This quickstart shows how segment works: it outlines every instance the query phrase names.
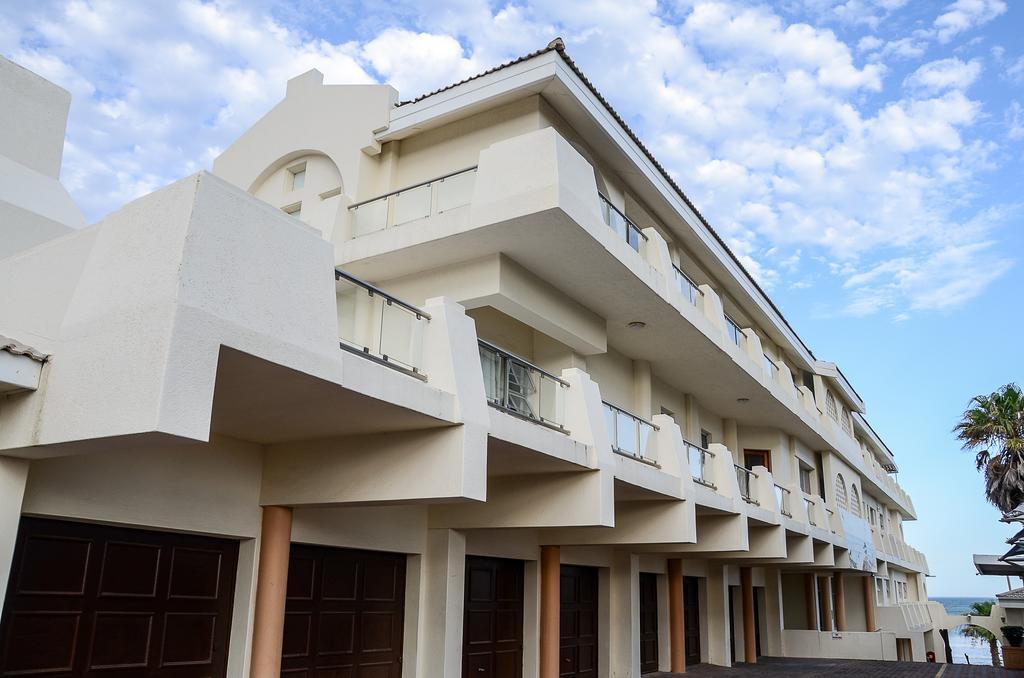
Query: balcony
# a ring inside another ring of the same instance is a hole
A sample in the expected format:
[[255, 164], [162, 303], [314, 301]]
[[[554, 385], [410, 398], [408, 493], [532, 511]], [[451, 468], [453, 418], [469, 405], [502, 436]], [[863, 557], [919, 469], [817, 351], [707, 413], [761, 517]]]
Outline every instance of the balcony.
[[784, 516], [792, 518], [791, 499], [791, 494], [790, 490], [775, 483], [774, 488], [777, 506], [780, 513]]
[[717, 489], [714, 483], [713, 478], [714, 453], [688, 442], [684, 440], [684, 444], [687, 451], [688, 464], [691, 476], [694, 481], [713, 490]]
[[677, 266], [673, 265], [674, 278], [676, 286], [686, 299], [693, 305], [699, 308], [703, 305], [701, 303], [703, 293], [692, 279], [688, 276]]
[[759, 505], [759, 502], [753, 498], [751, 489], [754, 480], [758, 477], [754, 472], [740, 465], [734, 464], [735, 471], [741, 497], [746, 502], [752, 504]]
[[352, 236], [356, 237], [438, 215], [470, 204], [476, 177], [477, 167], [472, 167], [420, 183], [351, 205], [349, 209], [352, 221]]
[[641, 252], [641, 244], [647, 240], [647, 236], [642, 233], [641, 229], [622, 212], [612, 204], [608, 198], [599, 193], [602, 217], [606, 225], [612, 228], [631, 248], [639, 253]]
[[727, 315], [724, 315], [726, 333], [729, 339], [737, 346], [742, 346], [742, 342], [744, 334], [739, 325], [732, 318]]
[[423, 336], [426, 325], [432, 317], [426, 312], [385, 292], [375, 286], [336, 268], [335, 277], [340, 347], [425, 381], [427, 376], [423, 373]]
[[491, 406], [518, 417], [524, 418], [566, 433], [564, 426], [564, 390], [568, 388], [568, 383], [527, 361], [483, 340], [479, 340], [479, 351], [487, 400]]
[[808, 524], [812, 526], [818, 526], [815, 517], [815, 501], [804, 495], [803, 500], [808, 519]]
[[659, 430], [657, 426], [629, 412], [607, 402], [603, 402], [606, 423], [612, 448], [616, 453], [633, 458], [648, 464], [657, 465], [653, 433]]

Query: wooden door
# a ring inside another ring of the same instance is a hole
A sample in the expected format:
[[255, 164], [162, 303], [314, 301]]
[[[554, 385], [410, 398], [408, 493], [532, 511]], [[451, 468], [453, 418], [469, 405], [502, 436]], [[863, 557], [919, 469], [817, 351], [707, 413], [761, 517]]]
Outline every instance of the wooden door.
[[639, 573], [639, 598], [640, 666], [641, 674], [655, 672], [659, 670], [657, 574], [652, 573]]
[[15, 548], [10, 579], [0, 625], [0, 675], [89, 676], [173, 678], [206, 678], [226, 675], [227, 660], [238, 546], [234, 540], [34, 518], [22, 518]]
[[771, 456], [769, 450], [758, 450], [744, 449], [744, 467], [750, 470], [756, 466], [762, 466], [771, 472]]
[[470, 556], [466, 558], [465, 587], [463, 678], [521, 678], [523, 659], [523, 561]]
[[685, 653], [685, 660], [688, 667], [701, 663], [700, 642], [700, 618], [699, 595], [699, 579], [695, 577], [684, 577], [683, 596], [684, 601]]
[[598, 678], [598, 572], [597, 568], [562, 565], [560, 584], [560, 665], [559, 676], [566, 678]]
[[358, 678], [401, 678], [402, 662], [406, 554], [293, 544], [291, 548], [288, 577], [285, 622], [282, 652], [282, 675], [309, 676], [337, 675]]

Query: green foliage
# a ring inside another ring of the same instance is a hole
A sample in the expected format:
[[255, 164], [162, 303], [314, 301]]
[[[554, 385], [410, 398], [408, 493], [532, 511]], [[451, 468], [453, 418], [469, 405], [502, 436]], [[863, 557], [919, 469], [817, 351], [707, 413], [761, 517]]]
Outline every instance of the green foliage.
[[975, 396], [953, 431], [963, 444], [963, 449], [975, 453], [976, 468], [984, 473], [986, 498], [1004, 513], [1011, 510], [1024, 501], [1024, 394], [1016, 384], [1010, 383], [991, 394]]
[[[988, 630], [982, 627], [974, 625], [966, 625], [961, 630], [964, 636], [983, 640], [989, 642], [996, 640], [996, 636]], [[994, 604], [992, 601], [977, 601], [970, 604], [966, 614], [973, 616], [991, 616], [991, 611]]]

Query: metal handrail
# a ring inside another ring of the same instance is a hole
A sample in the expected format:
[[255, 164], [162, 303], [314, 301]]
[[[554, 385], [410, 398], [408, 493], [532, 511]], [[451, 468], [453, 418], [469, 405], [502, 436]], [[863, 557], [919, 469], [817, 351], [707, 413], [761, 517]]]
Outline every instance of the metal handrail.
[[703, 291], [699, 289], [696, 283], [677, 265], [673, 264], [673, 268], [677, 277], [677, 280], [681, 279], [685, 281], [689, 287], [690, 294], [688, 295], [691, 303], [696, 305], [698, 299], [704, 295]]
[[[759, 502], [752, 498], [751, 489], [751, 478], [758, 478], [757, 474], [751, 470], [734, 463], [734, 467], [737, 472], [737, 478], [742, 499], [750, 503], [759, 505]], [[740, 480], [741, 474], [745, 476], [745, 482]]]
[[354, 203], [348, 206], [349, 210], [383, 199], [449, 178], [455, 176], [468, 172], [477, 170], [478, 166], [473, 166], [459, 170], [416, 183], [381, 195]]
[[818, 526], [813, 517], [813, 508], [816, 504], [813, 500], [805, 496], [803, 500], [805, 504], [805, 509], [807, 513], [809, 525], [814, 526]]
[[[711, 451], [694, 444], [684, 439], [683, 442], [687, 452], [687, 461], [691, 472], [691, 476], [694, 481], [713, 489], [717, 489], [713, 482], [707, 478], [708, 458], [714, 459], [715, 455]], [[690, 455], [695, 451], [698, 453], [700, 462], [699, 475], [693, 474], [693, 460]]]
[[743, 337], [743, 333], [738, 323], [727, 314], [723, 313], [724, 318], [727, 324], [727, 328], [733, 328], [735, 336], [734, 343], [738, 346], [741, 342], [741, 338]]
[[647, 242], [649, 239], [636, 224], [611, 202], [610, 198], [599, 192], [599, 197], [610, 209], [614, 211], [626, 222], [627, 226], [632, 228], [641, 237]]
[[569, 383], [519, 356], [505, 350], [483, 339], [478, 339], [478, 343], [505, 357], [513, 360], [521, 364], [529, 369], [537, 372], [557, 382], [563, 387], [570, 387]]
[[628, 416], [640, 423], [647, 425], [655, 431], [659, 431], [661, 427], [640, 417], [626, 410], [606, 401], [602, 401], [604, 405], [613, 410], [619, 412]]
[[776, 483], [775, 486], [778, 505], [781, 514], [792, 518], [792, 514], [789, 503], [791, 492], [790, 490]]
[[431, 317], [429, 313], [384, 291], [372, 284], [350, 274], [344, 271], [339, 268], [335, 268], [335, 276], [336, 280], [343, 279], [356, 285], [362, 287], [372, 294], [380, 296], [389, 303], [397, 305], [416, 315], [417, 319], [422, 318], [430, 321]]

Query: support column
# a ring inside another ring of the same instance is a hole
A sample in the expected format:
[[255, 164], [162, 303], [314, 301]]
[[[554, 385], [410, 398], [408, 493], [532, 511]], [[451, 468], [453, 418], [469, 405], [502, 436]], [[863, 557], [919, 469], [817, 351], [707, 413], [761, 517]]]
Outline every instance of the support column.
[[821, 630], [827, 632], [832, 632], [832, 622], [831, 589], [830, 585], [831, 581], [829, 577], [818, 578], [819, 598], [821, 606]]
[[876, 631], [875, 620], [874, 580], [873, 576], [868, 576], [863, 578], [863, 590], [865, 614], [866, 626], [866, 631], [871, 632]]
[[611, 676], [639, 676], [640, 655], [639, 636], [639, 560], [637, 555], [626, 552], [615, 552], [612, 560], [609, 585], [610, 607], [612, 618], [609, 630], [609, 655]]
[[750, 567], [741, 567], [740, 572], [744, 637], [744, 654], [746, 664], [757, 664], [754, 607], [754, 595], [752, 579], [752, 571]]
[[559, 678], [560, 642], [560, 546], [541, 546], [541, 580], [540, 603], [539, 644], [539, 678]]
[[420, 616], [416, 676], [459, 676], [462, 669], [466, 547], [465, 534], [456, 530], [433, 528], [427, 530], [426, 550], [423, 557], [423, 577], [419, 602]]
[[683, 566], [681, 558], [668, 559], [669, 619], [670, 641], [670, 671], [678, 673], [686, 672], [685, 631], [683, 589]]
[[279, 506], [265, 506], [262, 510], [262, 523], [253, 628], [251, 678], [279, 678], [281, 671], [282, 647], [292, 520], [292, 508]]
[[0, 456], [0, 609], [3, 609], [4, 601], [13, 560], [16, 539], [20, 522], [24, 493], [27, 481], [30, 462], [26, 460]]
[[846, 631], [845, 600], [844, 578], [841, 572], [837, 571], [833, 576], [835, 600], [836, 630], [840, 632]]
[[807, 628], [810, 630], [819, 630], [819, 624], [815, 583], [816, 577], [814, 573], [807, 573], [805, 576], [805, 612], [807, 620]]

